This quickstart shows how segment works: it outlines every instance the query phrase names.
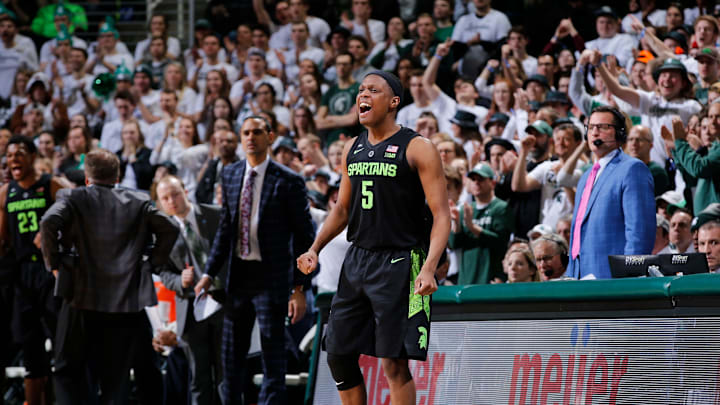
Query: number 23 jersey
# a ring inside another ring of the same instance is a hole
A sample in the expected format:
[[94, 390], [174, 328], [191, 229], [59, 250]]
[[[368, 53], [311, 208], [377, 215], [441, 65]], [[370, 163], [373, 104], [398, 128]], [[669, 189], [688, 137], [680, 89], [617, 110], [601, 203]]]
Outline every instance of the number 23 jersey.
[[357, 137], [346, 158], [348, 175], [350, 179], [352, 192], [348, 222], [348, 240], [359, 247], [370, 250], [391, 249], [407, 249], [423, 246], [425, 237], [424, 224], [425, 208], [425, 195], [417, 171], [409, 166], [406, 156], [408, 146], [413, 138], [420, 135], [410, 129], [404, 127], [387, 139], [375, 145], [369, 143], [367, 130]]
[[36, 255], [40, 259], [41, 251], [34, 245], [33, 241], [38, 231], [41, 219], [47, 209], [52, 205], [51, 186], [51, 175], [45, 174], [28, 189], [23, 189], [16, 181], [10, 180], [6, 202], [6, 210], [8, 221], [8, 226], [17, 260], [23, 260]]

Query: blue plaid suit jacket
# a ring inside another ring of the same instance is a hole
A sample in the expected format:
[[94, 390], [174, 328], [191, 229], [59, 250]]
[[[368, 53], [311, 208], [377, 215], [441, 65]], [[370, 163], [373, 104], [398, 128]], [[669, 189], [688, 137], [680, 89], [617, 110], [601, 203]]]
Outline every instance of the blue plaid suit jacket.
[[[625, 255], [650, 254], [654, 245], [656, 230], [654, 184], [652, 176], [647, 166], [639, 160], [631, 157], [620, 151], [608, 164], [597, 179], [592, 189], [581, 228], [579, 256], [575, 260], [571, 257], [566, 274], [577, 279], [592, 274], [599, 279], [612, 278], [607, 255]], [[573, 240], [572, 234], [577, 220], [577, 212], [590, 171], [586, 170], [578, 183], [571, 231], [570, 252], [572, 252]]]
[[305, 185], [301, 177], [282, 165], [270, 161], [263, 181], [259, 208], [258, 239], [263, 268], [267, 269], [260, 274], [244, 272], [240, 260], [234, 253], [238, 238], [239, 203], [247, 161], [242, 160], [224, 168], [222, 174], [222, 198], [223, 202], [219, 227], [206, 264], [206, 273], [213, 277], [218, 274], [223, 263], [227, 262], [229, 267], [226, 285], [229, 290], [245, 290], [255, 292], [269, 289], [284, 293], [288, 292], [292, 285], [306, 285], [309, 277], [296, 270], [295, 258], [306, 251], [312, 244], [315, 233], [314, 223], [311, 219]]

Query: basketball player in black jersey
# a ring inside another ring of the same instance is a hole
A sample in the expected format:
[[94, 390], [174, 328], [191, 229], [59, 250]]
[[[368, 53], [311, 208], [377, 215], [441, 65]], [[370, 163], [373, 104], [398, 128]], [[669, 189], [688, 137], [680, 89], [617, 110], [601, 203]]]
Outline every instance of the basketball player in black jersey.
[[[448, 240], [450, 223], [444, 174], [439, 154], [430, 142], [413, 131], [395, 124], [395, 119], [403, 90], [399, 80], [389, 73], [374, 70], [364, 78], [356, 100], [360, 123], [369, 130], [347, 144], [343, 152], [343, 171], [337, 203], [325, 222], [312, 247], [297, 260], [299, 269], [307, 274], [317, 268], [317, 253], [347, 225], [349, 239], [352, 243], [343, 263], [338, 290], [332, 303], [325, 341], [329, 365], [344, 405], [366, 404], [366, 392], [358, 361], [359, 354], [365, 354], [382, 358], [382, 365], [389, 384], [392, 405], [415, 404], [415, 386], [408, 367], [408, 359], [425, 360], [428, 348], [430, 309], [430, 294], [437, 290], [435, 271]], [[425, 230], [426, 200], [432, 214], [433, 222], [426, 258], [427, 234]]]
[[50, 370], [50, 360], [45, 350], [46, 331], [52, 334], [55, 330], [59, 301], [53, 296], [54, 276], [46, 270], [40, 249], [39, 226], [42, 216], [54, 201], [55, 194], [60, 189], [69, 185], [61, 179], [36, 173], [33, 165], [36, 155], [36, 148], [31, 138], [17, 135], [11, 138], [7, 147], [7, 163], [12, 179], [0, 188], [0, 255], [12, 251], [15, 263], [13, 313], [12, 331], [15, 339], [22, 344], [25, 368], [27, 373], [24, 382], [27, 403], [31, 405], [46, 403], [44, 396], [44, 389]]

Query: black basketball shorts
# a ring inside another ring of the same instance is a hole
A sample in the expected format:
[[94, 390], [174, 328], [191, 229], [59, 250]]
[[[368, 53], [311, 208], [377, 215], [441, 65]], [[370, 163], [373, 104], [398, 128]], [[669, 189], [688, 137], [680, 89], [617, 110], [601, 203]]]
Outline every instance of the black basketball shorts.
[[361, 354], [384, 358], [401, 358], [425, 361], [427, 354], [430, 329], [430, 313], [431, 297], [413, 294], [415, 280], [420, 272], [425, 259], [425, 253], [420, 249], [371, 251], [352, 245], [347, 253], [342, 267], [338, 289], [332, 301], [325, 339], [325, 347], [328, 352], [336, 355]]

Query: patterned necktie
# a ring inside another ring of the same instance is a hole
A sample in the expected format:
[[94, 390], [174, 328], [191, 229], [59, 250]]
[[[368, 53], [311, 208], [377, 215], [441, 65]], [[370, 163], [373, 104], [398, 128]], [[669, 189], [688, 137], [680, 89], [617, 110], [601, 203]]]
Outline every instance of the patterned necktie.
[[573, 231], [573, 237], [572, 250], [571, 254], [573, 259], [577, 258], [580, 251], [580, 233], [585, 214], [596, 176], [600, 168], [600, 163], [595, 163], [592, 168], [591, 172], [586, 182], [578, 210], [575, 220], [575, 225]]
[[205, 265], [207, 256], [201, 240], [198, 234], [194, 230], [191, 225], [190, 221], [185, 220], [185, 235], [188, 245], [190, 253], [195, 260], [195, 264], [200, 268], [198, 270], [201, 274], [204, 270]]
[[247, 257], [250, 253], [250, 226], [254, 189], [254, 182], [257, 172], [253, 170], [251, 170], [248, 178], [242, 192], [241, 203], [241, 225], [242, 223], [241, 231], [241, 257]]

